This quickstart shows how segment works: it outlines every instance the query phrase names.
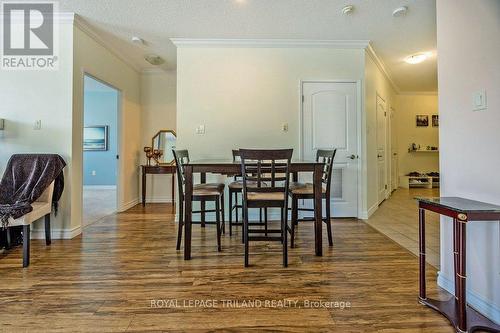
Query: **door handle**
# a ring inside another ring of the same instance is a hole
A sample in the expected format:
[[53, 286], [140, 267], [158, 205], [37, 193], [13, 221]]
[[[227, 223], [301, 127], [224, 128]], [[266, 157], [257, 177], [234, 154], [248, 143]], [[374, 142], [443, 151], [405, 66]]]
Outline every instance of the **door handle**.
[[358, 156], [353, 154], [347, 157], [348, 158], [352, 160], [354, 160], [358, 158]]
[[379, 154], [377, 156], [378, 158], [382, 158], [384, 156]]

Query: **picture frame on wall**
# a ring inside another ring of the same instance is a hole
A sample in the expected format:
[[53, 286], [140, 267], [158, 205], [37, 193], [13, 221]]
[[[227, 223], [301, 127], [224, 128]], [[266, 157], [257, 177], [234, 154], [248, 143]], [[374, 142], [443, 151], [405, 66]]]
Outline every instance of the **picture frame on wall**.
[[106, 125], [102, 125], [98, 126], [84, 126], [83, 145], [83, 151], [106, 151], [109, 149], [108, 144], [108, 137], [109, 127]]
[[439, 115], [432, 115], [432, 127], [439, 127]]
[[416, 118], [416, 126], [419, 127], [428, 127], [429, 125], [429, 116], [427, 115], [417, 115]]

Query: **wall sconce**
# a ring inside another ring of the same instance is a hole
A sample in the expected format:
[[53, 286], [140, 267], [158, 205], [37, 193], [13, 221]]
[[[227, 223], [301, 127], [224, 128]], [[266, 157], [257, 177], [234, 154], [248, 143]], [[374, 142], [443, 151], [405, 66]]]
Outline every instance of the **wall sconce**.
[[5, 120], [0, 118], [0, 130], [2, 131], [4, 130]]

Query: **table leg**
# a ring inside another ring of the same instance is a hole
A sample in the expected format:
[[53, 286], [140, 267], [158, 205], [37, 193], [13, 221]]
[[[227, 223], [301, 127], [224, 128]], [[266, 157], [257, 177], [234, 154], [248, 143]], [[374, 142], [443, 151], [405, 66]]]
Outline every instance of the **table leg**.
[[172, 203], [172, 213], [175, 213], [175, 172], [173, 172], [172, 175], [172, 187], [171, 191]]
[[315, 225], [315, 252], [317, 256], [322, 256], [322, 202], [322, 179], [323, 165], [321, 164], [317, 164], [314, 169], [313, 179], [314, 189], [314, 203]]
[[419, 300], [426, 300], [426, 258], [425, 237], [425, 210], [419, 207]]
[[453, 247], [454, 267], [454, 274], [455, 272], [454, 281], [454, 290], [455, 290], [454, 294], [456, 299], [457, 299], [458, 289], [458, 277], [456, 273], [458, 272], [458, 239], [457, 237], [458, 233], [458, 229], [459, 223], [457, 219], [453, 219]]
[[142, 171], [142, 206], [145, 207], [146, 203], [146, 184], [147, 180], [146, 177], [146, 173], [144, 169]]
[[[206, 215], [205, 213], [206, 205], [205, 201], [201, 201], [201, 227], [205, 229]], [[201, 173], [200, 176], [200, 182], [201, 184], [205, 184], [206, 182], [206, 173]]]
[[467, 315], [466, 286], [466, 231], [467, 221], [463, 220], [459, 220], [458, 223], [459, 225], [457, 229], [458, 233], [458, 272], [455, 272], [458, 280], [458, 291], [457, 295], [458, 309], [459, 318], [458, 327], [461, 331], [467, 331]]
[[184, 260], [191, 260], [191, 242], [192, 220], [192, 207], [193, 185], [193, 170], [192, 166], [187, 165], [183, 168], [185, 168], [185, 214], [184, 224], [185, 228], [184, 253]]

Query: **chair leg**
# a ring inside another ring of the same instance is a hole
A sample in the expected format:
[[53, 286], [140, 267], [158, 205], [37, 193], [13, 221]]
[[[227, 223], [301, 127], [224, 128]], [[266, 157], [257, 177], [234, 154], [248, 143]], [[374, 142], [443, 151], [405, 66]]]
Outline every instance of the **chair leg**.
[[184, 223], [183, 224], [184, 213], [183, 215], [184, 207], [183, 201], [181, 198], [179, 201], [179, 216], [178, 229], [177, 242], [176, 250], [179, 251], [181, 248], [182, 231]]
[[249, 266], [249, 237], [248, 232], [249, 234], [248, 217], [248, 208], [243, 208], [242, 212], [243, 214], [243, 225], [244, 251], [244, 266], [247, 267]]
[[264, 212], [265, 228], [265, 234], [267, 237], [268, 233], [268, 212], [267, 208], [264, 208]]
[[232, 200], [233, 196], [233, 192], [231, 191], [229, 191], [229, 226], [229, 233], [231, 237], [232, 235], [232, 223], [233, 207]]
[[221, 213], [219, 200], [218, 197], [215, 201], [216, 211], [216, 216], [217, 234], [217, 246], [219, 253], [221, 250], [221, 232], [220, 213]]
[[30, 258], [30, 225], [23, 225], [23, 268], [27, 267], [29, 266]]
[[11, 234], [10, 229], [8, 226], [5, 231], [6, 231], [6, 244], [5, 249], [8, 250], [11, 248]]
[[46, 246], [51, 245], [51, 227], [50, 225], [51, 221], [51, 217], [50, 213], [45, 216], [45, 234]]
[[225, 227], [225, 205], [224, 194], [223, 192], [220, 198], [221, 204], [220, 202], [221, 208], [221, 214], [222, 228], [222, 232], [224, 235], [226, 230]]
[[283, 207], [281, 211], [282, 211], [282, 223], [281, 221], [283, 240], [283, 265], [284, 267], [288, 267], [288, 240], [287, 235], [288, 237], [287, 224], [288, 226], [287, 217], [287, 207]]
[[333, 246], [333, 239], [331, 221], [331, 210], [330, 212], [331, 206], [330, 208], [331, 204], [329, 198], [326, 198], [326, 221], [328, 237], [329, 246]]
[[262, 223], [263, 222], [262, 215], [262, 208], [260, 208], [259, 211], [259, 222]]
[[235, 192], [235, 220], [237, 224], [239, 221], [238, 203], [238, 192]]
[[297, 223], [298, 217], [298, 200], [296, 197], [292, 197], [292, 207], [291, 226], [291, 230], [290, 234], [291, 242], [291, 248], [294, 248], [295, 246], [295, 227]]

